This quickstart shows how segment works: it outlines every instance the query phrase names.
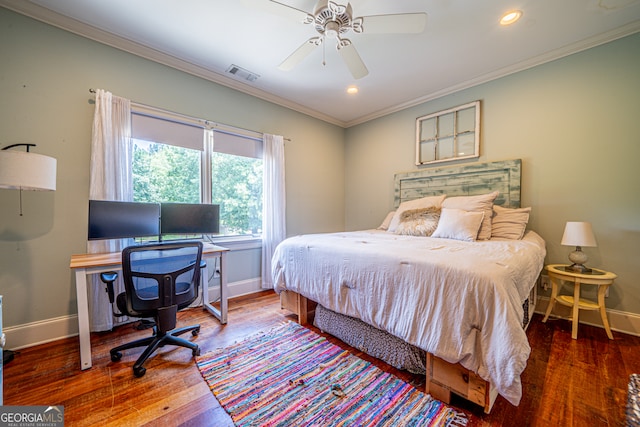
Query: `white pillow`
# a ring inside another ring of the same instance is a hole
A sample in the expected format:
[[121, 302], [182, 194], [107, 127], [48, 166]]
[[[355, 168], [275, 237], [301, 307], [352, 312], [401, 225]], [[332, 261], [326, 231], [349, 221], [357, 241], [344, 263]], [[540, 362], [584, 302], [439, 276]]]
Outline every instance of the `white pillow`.
[[400, 222], [400, 218], [403, 212], [409, 210], [433, 207], [440, 208], [444, 199], [446, 198], [446, 195], [440, 195], [438, 196], [430, 196], [405, 202], [401, 203], [395, 213], [392, 219], [388, 229], [389, 232], [395, 232], [397, 227]]
[[492, 238], [517, 240], [522, 239], [525, 232], [526, 227], [528, 223], [531, 207], [514, 209], [506, 208], [497, 205], [493, 207], [492, 230]]
[[469, 211], [458, 209], [444, 208], [443, 206], [438, 225], [432, 237], [453, 239], [467, 241], [475, 241], [484, 217], [484, 212]]
[[402, 235], [425, 236], [431, 236], [436, 228], [439, 220], [441, 209], [434, 207], [410, 210], [403, 212], [400, 222], [394, 233]]
[[380, 226], [376, 229], [381, 230], [388, 230], [391, 219], [392, 219], [395, 212], [396, 211], [392, 211], [387, 214], [387, 215]]
[[491, 238], [492, 211], [493, 202], [499, 193], [496, 191], [486, 194], [474, 196], [459, 196], [447, 198], [442, 205], [443, 208], [450, 208], [459, 209], [467, 211], [478, 211], [484, 213], [484, 218], [477, 236], [477, 240], [487, 240]]

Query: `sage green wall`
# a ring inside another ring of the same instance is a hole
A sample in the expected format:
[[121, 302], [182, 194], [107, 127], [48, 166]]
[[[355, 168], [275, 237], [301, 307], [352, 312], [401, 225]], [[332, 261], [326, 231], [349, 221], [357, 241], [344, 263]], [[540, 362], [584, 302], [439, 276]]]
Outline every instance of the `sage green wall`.
[[640, 33], [625, 38], [389, 115], [347, 130], [345, 155], [346, 169], [346, 229], [351, 230], [376, 227], [393, 207], [393, 173], [418, 169], [414, 164], [415, 121], [417, 117], [475, 100], [482, 100], [481, 162], [519, 158], [523, 160], [522, 205], [533, 207], [529, 225], [547, 241], [547, 262], [566, 262], [570, 248], [560, 246], [565, 221], [588, 221], [592, 223], [598, 244], [597, 248], [583, 248], [590, 258], [588, 265], [613, 271], [619, 275], [606, 302], [607, 308], [640, 314], [640, 130]]
[[[19, 142], [36, 143], [35, 152], [55, 157], [58, 161], [57, 192], [23, 192], [24, 216], [18, 216], [19, 191], [0, 189], [0, 294], [4, 295], [4, 326], [13, 326], [51, 319], [76, 313], [75, 281], [69, 269], [70, 254], [85, 252], [88, 197], [91, 129], [94, 107], [89, 88], [100, 88], [141, 103], [252, 130], [283, 135], [293, 141], [286, 143], [287, 226], [289, 235], [325, 231], [341, 231], [344, 227], [344, 129], [222, 86], [89, 40], [0, 8], [0, 147]], [[230, 262], [229, 281], [246, 279], [246, 266]]]
[[[376, 227], [393, 205], [393, 173], [414, 169], [415, 117], [478, 99], [482, 100], [482, 161], [523, 158], [522, 205], [534, 207], [530, 225], [547, 240], [548, 262], [564, 262], [569, 249], [558, 245], [566, 220], [591, 220], [600, 246], [586, 249], [591, 265], [615, 271], [619, 276], [607, 302], [609, 308], [640, 314], [640, 264], [635, 261], [640, 249], [640, 145], [637, 141], [640, 134], [640, 38], [638, 34], [344, 130], [276, 105], [74, 35], [0, 8], [0, 147], [19, 142], [37, 143], [35, 151], [58, 158], [57, 191], [52, 193], [23, 192], [24, 216], [18, 216], [19, 192], [0, 189], [0, 294], [4, 295], [4, 326], [16, 326], [76, 313], [75, 284], [68, 266], [70, 254], [85, 252], [91, 124], [94, 107], [88, 88], [102, 88], [134, 101], [253, 130], [281, 134], [293, 140], [286, 144], [287, 211], [288, 235]], [[240, 269], [230, 279], [244, 280]]]

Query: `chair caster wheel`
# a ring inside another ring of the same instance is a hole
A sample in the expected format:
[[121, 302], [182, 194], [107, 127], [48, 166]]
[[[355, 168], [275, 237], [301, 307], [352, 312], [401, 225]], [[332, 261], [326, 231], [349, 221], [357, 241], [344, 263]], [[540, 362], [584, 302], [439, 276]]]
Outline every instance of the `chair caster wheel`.
[[193, 349], [192, 354], [195, 358], [195, 356], [199, 356], [201, 353], [199, 346], [198, 348], [194, 349]]
[[142, 367], [134, 367], [133, 370], [135, 377], [139, 378], [145, 375], [146, 371], [146, 368]]
[[122, 357], [122, 353], [120, 352], [114, 352], [116, 353], [111, 353], [111, 360], [112, 362], [116, 362], [120, 360]]
[[200, 330], [200, 328], [197, 328], [191, 331], [192, 336], [197, 336], [199, 334]]

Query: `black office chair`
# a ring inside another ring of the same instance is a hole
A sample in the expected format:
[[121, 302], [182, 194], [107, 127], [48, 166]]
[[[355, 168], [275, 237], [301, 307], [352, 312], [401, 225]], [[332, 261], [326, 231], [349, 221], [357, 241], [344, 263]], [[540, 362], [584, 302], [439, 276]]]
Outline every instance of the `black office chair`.
[[[198, 296], [202, 263], [202, 243], [198, 241], [170, 242], [126, 247], [122, 253], [123, 276], [125, 292], [115, 296], [115, 301], [120, 313], [113, 312], [116, 316], [123, 315], [140, 318], [155, 318], [152, 336], [119, 346], [110, 350], [111, 360], [115, 362], [120, 360], [122, 356], [121, 351], [132, 348], [147, 346], [133, 366], [134, 375], [141, 378], [147, 370], [142, 366], [156, 349], [168, 344], [190, 348], [194, 357], [201, 353], [198, 345], [177, 336], [190, 331], [194, 337], [199, 333], [200, 325], [196, 325], [175, 329], [177, 311], [190, 305]], [[114, 299], [113, 283], [118, 275], [113, 272], [101, 273], [101, 280], [106, 283], [111, 303]]]

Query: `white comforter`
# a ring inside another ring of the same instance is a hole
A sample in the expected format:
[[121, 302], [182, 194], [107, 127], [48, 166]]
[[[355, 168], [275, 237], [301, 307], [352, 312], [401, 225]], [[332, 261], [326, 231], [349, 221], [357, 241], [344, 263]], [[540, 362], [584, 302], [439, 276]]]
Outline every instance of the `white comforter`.
[[460, 363], [494, 385], [499, 393], [514, 405], [519, 405], [522, 393], [520, 377], [531, 351], [522, 325], [523, 305], [543, 266], [545, 247], [543, 239], [530, 230], [522, 240], [466, 242], [439, 238], [402, 236], [380, 231], [365, 231], [297, 236], [285, 240], [276, 249], [272, 263], [275, 291], [292, 290], [336, 312], [358, 318], [369, 324], [386, 331], [451, 363]]

